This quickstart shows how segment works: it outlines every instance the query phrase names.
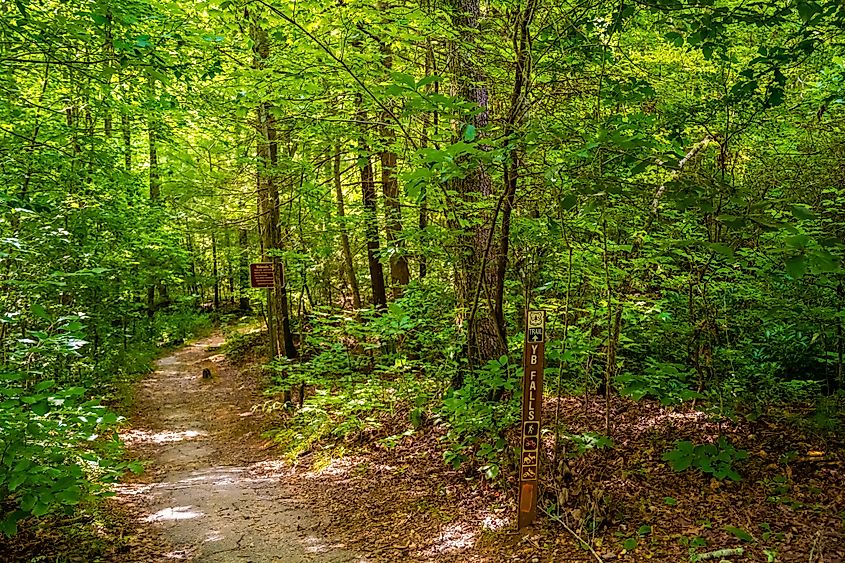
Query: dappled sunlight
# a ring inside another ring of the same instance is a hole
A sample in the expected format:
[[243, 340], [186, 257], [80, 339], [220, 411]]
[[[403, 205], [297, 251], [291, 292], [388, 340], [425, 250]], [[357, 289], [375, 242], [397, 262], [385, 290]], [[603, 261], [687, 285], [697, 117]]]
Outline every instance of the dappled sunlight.
[[309, 553], [326, 553], [332, 548], [322, 539], [312, 535], [310, 535], [301, 540], [301, 542], [305, 547], [305, 551]]
[[168, 444], [191, 440], [205, 437], [209, 434], [204, 431], [196, 430], [152, 432], [141, 429], [133, 429], [119, 434], [124, 443], [130, 446], [140, 444]]
[[355, 456], [347, 456], [337, 459], [333, 459], [323, 468], [315, 472], [310, 472], [309, 477], [320, 476], [350, 477], [350, 473], [354, 473], [354, 468], [358, 466], [362, 458]]
[[204, 542], [218, 542], [223, 540], [225, 536], [218, 531], [213, 531], [207, 532]]
[[690, 412], [664, 411], [652, 416], [647, 416], [639, 417], [634, 424], [634, 430], [647, 431], [669, 424], [676, 425], [682, 425], [693, 422], [706, 421], [707, 415], [704, 411], [695, 410]]
[[510, 525], [510, 520], [506, 517], [494, 514], [488, 514], [482, 518], [481, 526], [483, 530], [496, 531], [502, 530]]
[[438, 555], [449, 554], [458, 551], [470, 548], [474, 545], [477, 533], [470, 529], [466, 523], [454, 522], [445, 526], [438, 537], [429, 549], [423, 552], [425, 556], [434, 557]]
[[144, 518], [143, 521], [148, 522], [157, 522], [183, 520], [193, 519], [203, 516], [203, 512], [192, 510], [193, 506], [180, 506], [178, 507], [169, 507], [158, 511]]

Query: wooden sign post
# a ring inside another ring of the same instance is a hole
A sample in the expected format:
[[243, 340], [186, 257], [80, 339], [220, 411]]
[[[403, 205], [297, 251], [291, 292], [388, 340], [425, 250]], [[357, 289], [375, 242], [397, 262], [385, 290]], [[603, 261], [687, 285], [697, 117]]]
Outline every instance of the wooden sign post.
[[274, 264], [270, 262], [266, 262], [262, 263], [254, 263], [250, 264], [250, 279], [252, 288], [273, 288], [275, 284], [274, 268]]
[[520, 530], [532, 524], [536, 518], [538, 493], [540, 435], [543, 381], [545, 362], [544, 350], [545, 346], [545, 311], [527, 310], [526, 336], [523, 366], [524, 364], [520, 474], [518, 509], [518, 529]]

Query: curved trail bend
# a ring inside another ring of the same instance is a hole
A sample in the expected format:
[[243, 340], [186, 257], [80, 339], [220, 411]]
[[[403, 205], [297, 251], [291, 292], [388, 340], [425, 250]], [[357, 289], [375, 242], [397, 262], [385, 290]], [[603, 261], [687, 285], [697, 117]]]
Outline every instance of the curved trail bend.
[[[284, 480], [287, 470], [266, 451], [266, 446], [260, 439], [261, 419], [250, 407], [260, 401], [257, 378], [241, 375], [216, 352], [224, 340], [216, 335], [184, 347], [157, 362], [156, 369], [137, 388], [131, 424], [122, 434], [134, 456], [151, 461], [140, 477], [118, 488], [118, 500], [132, 505], [171, 547], [161, 560], [189, 560], [199, 562], [303, 563], [365, 563], [364, 559], [350, 552], [321, 533], [326, 523], [312, 512]], [[213, 366], [216, 375], [209, 381], [201, 379], [202, 367]]]

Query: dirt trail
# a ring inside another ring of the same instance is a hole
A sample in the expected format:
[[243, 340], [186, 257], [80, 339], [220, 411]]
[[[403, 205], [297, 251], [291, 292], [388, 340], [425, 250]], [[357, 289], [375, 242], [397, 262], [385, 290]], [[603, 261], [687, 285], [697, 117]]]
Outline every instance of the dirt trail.
[[[118, 499], [129, 504], [172, 546], [168, 553], [161, 553], [161, 559], [207, 562], [297, 563], [302, 562], [366, 562], [321, 533], [327, 522], [314, 514], [283, 480], [287, 471], [267, 450], [260, 438], [261, 419], [250, 407], [260, 400], [256, 379], [239, 374], [217, 351], [224, 339], [214, 336], [187, 346], [157, 362], [157, 369], [138, 387], [131, 427], [121, 434], [134, 456], [152, 461], [140, 478], [119, 488]], [[212, 367], [215, 374], [211, 380], [201, 379], [202, 367]]]

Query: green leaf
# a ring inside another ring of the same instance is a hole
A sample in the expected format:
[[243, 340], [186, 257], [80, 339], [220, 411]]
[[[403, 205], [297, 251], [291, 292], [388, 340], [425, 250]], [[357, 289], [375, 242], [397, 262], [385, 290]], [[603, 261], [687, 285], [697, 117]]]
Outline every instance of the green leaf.
[[816, 3], [799, 1], [796, 6], [798, 13], [800, 17], [804, 23], [808, 23], [819, 9]]
[[48, 321], [50, 320], [50, 316], [47, 312], [43, 306], [37, 303], [33, 303], [31, 306], [31, 311], [33, 314], [35, 316]]
[[624, 540], [622, 545], [625, 550], [629, 552], [633, 551], [637, 548], [639, 541], [637, 537], [631, 537]]
[[815, 216], [809, 206], [796, 204], [791, 206], [791, 212], [794, 217], [800, 220], [807, 220], [814, 219]]
[[469, 124], [465, 127], [463, 138], [465, 142], [470, 142], [474, 140], [476, 136], [476, 128], [473, 124]]
[[746, 542], [756, 542], [755, 538], [750, 534], [744, 530], [733, 526], [725, 526], [725, 530], [733, 535], [739, 539]]
[[435, 75], [430, 75], [432, 76], [427, 76], [423, 78], [416, 84], [416, 89], [420, 89], [432, 83], [441, 81], [442, 77]]
[[728, 257], [733, 257], [734, 251], [731, 247], [725, 244], [719, 243], [707, 243], [706, 246], [712, 251], [716, 253], [721, 254]]
[[799, 234], [785, 238], [788, 245], [794, 248], [805, 248], [808, 244], [810, 240], [810, 237], [804, 234]]
[[787, 258], [785, 261], [786, 272], [794, 279], [800, 279], [806, 272], [807, 265], [805, 255], [797, 255]]

